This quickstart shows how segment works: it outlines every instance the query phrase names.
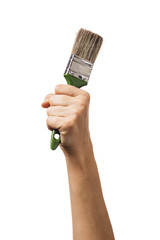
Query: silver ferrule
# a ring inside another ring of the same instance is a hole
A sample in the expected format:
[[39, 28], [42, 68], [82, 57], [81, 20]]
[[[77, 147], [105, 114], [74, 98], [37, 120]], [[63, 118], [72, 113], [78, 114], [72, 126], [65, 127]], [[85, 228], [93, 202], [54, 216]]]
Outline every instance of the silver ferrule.
[[65, 74], [69, 74], [81, 80], [83, 80], [87, 82], [88, 82], [91, 72], [91, 71], [93, 67], [93, 63], [90, 62], [76, 55], [72, 54], [70, 58], [67, 66], [65, 72]]

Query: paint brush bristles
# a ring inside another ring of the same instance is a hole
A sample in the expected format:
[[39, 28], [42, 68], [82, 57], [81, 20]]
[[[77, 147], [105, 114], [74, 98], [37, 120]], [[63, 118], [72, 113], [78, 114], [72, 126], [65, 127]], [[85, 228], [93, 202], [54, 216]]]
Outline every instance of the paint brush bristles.
[[103, 38], [97, 34], [94, 33], [90, 31], [84, 29], [80, 29], [78, 33], [72, 50], [72, 54], [73, 54], [82, 58], [83, 59], [87, 60], [92, 63], [94, 63], [96, 59], [101, 46], [103, 41]]
[[[90, 31], [84, 29], [80, 29], [75, 40], [75, 42], [73, 46], [72, 53], [68, 63], [64, 74], [67, 79], [72, 77], [74, 77], [74, 82], [79, 82], [79, 87], [80, 85], [84, 85], [83, 81], [84, 81], [88, 83], [91, 73], [94, 64], [103, 41], [102, 37]], [[81, 82], [77, 81], [79, 80], [83, 80]], [[70, 81], [72, 80], [67, 80]]]

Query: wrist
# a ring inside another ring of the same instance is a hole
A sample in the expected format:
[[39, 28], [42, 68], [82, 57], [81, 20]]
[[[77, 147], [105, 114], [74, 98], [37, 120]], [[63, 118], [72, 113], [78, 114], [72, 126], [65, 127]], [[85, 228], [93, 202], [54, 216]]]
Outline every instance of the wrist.
[[74, 168], [80, 169], [84, 171], [85, 170], [91, 165], [94, 160], [95, 162], [94, 156], [92, 142], [89, 134], [84, 140], [83, 138], [83, 144], [75, 146], [77, 147], [67, 149], [62, 146], [61, 147], [62, 150], [65, 156], [66, 161], [67, 165], [67, 167], [69, 170]]
[[76, 157], [80, 156], [84, 154], [89, 150], [91, 151], [92, 149], [92, 144], [90, 136], [90, 134], [89, 130], [85, 130], [85, 134], [79, 135], [76, 132], [76, 134], [72, 136], [68, 136], [68, 141], [66, 142], [70, 144], [62, 144], [60, 145], [61, 149], [63, 152], [66, 158], [70, 157], [68, 158]]

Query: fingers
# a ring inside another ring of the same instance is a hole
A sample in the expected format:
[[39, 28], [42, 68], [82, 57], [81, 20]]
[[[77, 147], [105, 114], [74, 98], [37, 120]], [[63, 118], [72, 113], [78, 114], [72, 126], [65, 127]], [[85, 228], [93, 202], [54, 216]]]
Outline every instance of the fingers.
[[57, 106], [52, 107], [54, 106], [52, 106], [48, 108], [47, 111], [48, 116], [55, 116], [62, 117], [66, 117], [72, 114], [72, 112], [73, 112], [71, 108], [67, 107]]
[[50, 93], [46, 95], [45, 100], [47, 100], [55, 94], [52, 93]]
[[55, 89], [55, 94], [53, 94], [51, 93], [46, 96], [44, 102], [42, 103], [42, 107], [47, 108], [50, 106], [68, 106], [72, 105], [82, 97], [84, 100], [89, 102], [89, 98], [90, 98], [89, 94], [85, 91], [83, 90], [70, 85], [57, 85]]
[[83, 90], [80, 89], [70, 85], [64, 85], [60, 84], [56, 86], [55, 89], [55, 94], [65, 95], [72, 96], [74, 97], [79, 95], [81, 94]]
[[50, 106], [68, 106], [73, 104], [73, 97], [68, 96], [64, 95], [57, 95], [51, 94], [53, 95], [48, 96], [48, 98], [45, 98], [44, 102], [41, 105], [42, 107], [47, 108]]
[[72, 104], [73, 102], [73, 97], [68, 96], [64, 95], [53, 95], [48, 99], [50, 106], [68, 106]]
[[[90, 94], [87, 92], [74, 86], [70, 85], [64, 85], [60, 84], [55, 87], [55, 92], [56, 96], [59, 95], [66, 95], [72, 97], [78, 98], [81, 97], [85, 99], [85, 101], [88, 101], [89, 103], [90, 99]], [[73, 101], [73, 98], [72, 99]]]
[[42, 107], [47, 108], [50, 106], [48, 99], [54, 95], [51, 93], [49, 93], [45, 98], [42, 104], [41, 105]]
[[48, 116], [47, 121], [47, 126], [49, 130], [56, 129], [60, 129], [63, 124], [63, 117], [53, 116]]
[[67, 132], [73, 132], [73, 129], [77, 129], [77, 126], [80, 127], [86, 118], [88, 110], [90, 98], [90, 94], [85, 91], [69, 85], [57, 85], [55, 89], [55, 94], [49, 93], [45, 98], [44, 102], [42, 103], [42, 107], [47, 108], [47, 115], [48, 113], [47, 122], [48, 130], [57, 129], [62, 133], [69, 131]]
[[44, 108], [48, 108], [50, 105], [48, 101], [49, 100], [44, 100], [44, 102], [40, 105]]
[[72, 104], [73, 102], [73, 97], [65, 95], [58, 95], [50, 93], [50, 94], [47, 95], [44, 100], [42, 104], [41, 105], [42, 107], [47, 108], [50, 106], [68, 106]]

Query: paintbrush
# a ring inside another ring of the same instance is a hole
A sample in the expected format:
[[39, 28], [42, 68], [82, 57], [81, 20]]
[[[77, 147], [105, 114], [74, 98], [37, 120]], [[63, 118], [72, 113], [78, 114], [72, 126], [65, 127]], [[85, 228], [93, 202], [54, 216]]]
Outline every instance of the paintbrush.
[[[80, 29], [75, 40], [70, 58], [65, 71], [64, 76], [67, 82], [67, 84], [80, 88], [83, 86], [88, 84], [89, 78], [90, 77], [93, 66], [94, 63], [97, 57], [99, 51], [102, 44], [103, 38], [97, 34], [94, 33], [90, 31], [84, 29]], [[54, 150], [57, 148], [61, 141], [60, 134], [58, 130], [53, 129], [51, 136], [51, 140], [50, 145], [51, 149]]]

